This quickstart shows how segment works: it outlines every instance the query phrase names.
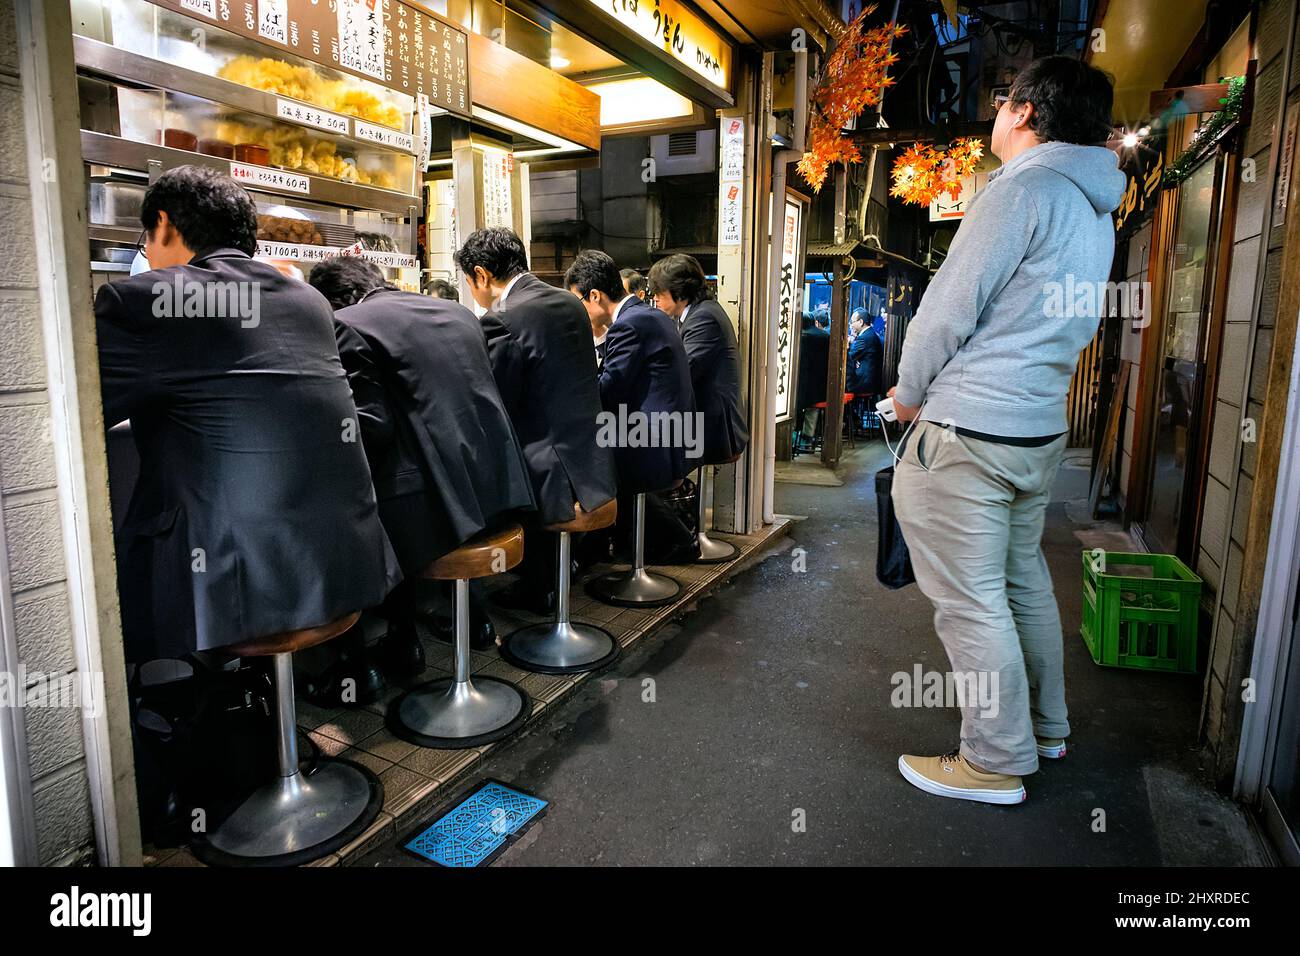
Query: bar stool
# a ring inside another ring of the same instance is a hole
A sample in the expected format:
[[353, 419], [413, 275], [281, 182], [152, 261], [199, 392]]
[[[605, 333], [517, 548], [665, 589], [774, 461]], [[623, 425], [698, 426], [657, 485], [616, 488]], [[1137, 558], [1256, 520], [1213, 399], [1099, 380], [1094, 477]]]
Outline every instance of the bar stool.
[[[723, 563], [732, 559], [739, 553], [739, 549], [732, 543], [724, 541], [715, 541], [708, 537], [706, 530], [711, 523], [713, 476], [709, 471], [714, 465], [703, 465], [698, 469], [696, 482], [698, 501], [697, 540], [699, 545], [700, 555], [694, 563], [703, 564]], [[742, 456], [738, 453], [720, 464], [730, 464], [735, 462]], [[708, 489], [707, 498], [705, 483], [706, 473], [708, 477]]]
[[588, 513], [575, 503], [575, 516], [572, 520], [546, 526], [545, 530], [559, 533], [559, 551], [556, 618], [553, 623], [532, 625], [513, 631], [504, 641], [500, 649], [501, 656], [509, 663], [526, 670], [549, 674], [568, 674], [592, 671], [611, 663], [620, 653], [620, 646], [608, 631], [591, 624], [571, 622], [569, 616], [569, 596], [571, 577], [571, 534], [602, 529], [615, 523], [617, 515], [617, 499], [611, 500]]
[[355, 839], [376, 819], [383, 801], [383, 787], [374, 773], [361, 765], [338, 758], [320, 758], [314, 772], [304, 776], [299, 767], [292, 653], [326, 642], [350, 629], [360, 617], [357, 611], [328, 624], [259, 638], [225, 648], [241, 658], [272, 656], [276, 694], [277, 741], [279, 778], [260, 787], [218, 826], [198, 839], [193, 847], [196, 857], [211, 865], [294, 866], [324, 857]]
[[524, 538], [521, 526], [515, 524], [484, 532], [432, 563], [420, 576], [430, 579], [455, 581], [455, 611], [454, 676], [425, 683], [403, 694], [393, 702], [388, 711], [388, 727], [398, 737], [421, 746], [438, 749], [455, 749], [479, 746], [503, 738], [522, 726], [533, 709], [529, 696], [507, 681], [483, 676], [471, 682], [469, 634], [469, 580], [501, 573], [517, 565], [523, 557]]
[[[635, 501], [635, 536], [633, 565], [627, 572], [613, 572], [591, 580], [586, 587], [587, 593], [604, 603], [622, 607], [658, 607], [672, 602], [681, 591], [681, 584], [669, 576], [645, 570], [644, 560], [646, 492], [638, 492]], [[671, 490], [682, 485], [679, 478], [673, 485], [661, 491]]]

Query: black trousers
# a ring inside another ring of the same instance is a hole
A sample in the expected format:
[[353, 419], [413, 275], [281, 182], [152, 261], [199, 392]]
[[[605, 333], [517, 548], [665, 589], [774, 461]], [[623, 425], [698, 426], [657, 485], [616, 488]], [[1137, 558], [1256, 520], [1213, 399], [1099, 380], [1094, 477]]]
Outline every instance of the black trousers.
[[533, 595], [540, 598], [556, 589], [558, 577], [558, 552], [559, 534], [544, 530], [540, 517], [535, 513], [529, 513], [521, 516], [520, 522], [525, 534], [524, 558], [515, 570], [524, 588]]

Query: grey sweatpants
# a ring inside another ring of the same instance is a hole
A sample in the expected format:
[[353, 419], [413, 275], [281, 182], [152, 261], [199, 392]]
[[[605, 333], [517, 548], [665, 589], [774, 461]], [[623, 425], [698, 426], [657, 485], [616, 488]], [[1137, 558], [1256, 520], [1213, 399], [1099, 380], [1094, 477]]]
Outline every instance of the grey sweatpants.
[[937, 424], [921, 421], [911, 431], [895, 473], [892, 496], [920, 589], [935, 606], [935, 629], [946, 650], [954, 676], [971, 682], [978, 677], [996, 691], [996, 708], [967, 699], [962, 705], [961, 755], [985, 770], [1017, 775], [1034, 773], [1039, 765], [1034, 736], [1059, 739], [1069, 734], [1063, 675], [1063, 633], [1050, 575], [1041, 547], [1046, 509], [1067, 438], [1062, 436], [1047, 446], [1027, 448], [967, 438]]

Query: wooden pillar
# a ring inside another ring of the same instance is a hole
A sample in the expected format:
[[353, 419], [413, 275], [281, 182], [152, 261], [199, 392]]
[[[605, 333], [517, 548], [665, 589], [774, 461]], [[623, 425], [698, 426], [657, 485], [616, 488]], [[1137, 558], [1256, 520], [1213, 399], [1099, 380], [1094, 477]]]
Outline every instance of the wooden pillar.
[[839, 460], [841, 453], [841, 432], [843, 421], [847, 326], [847, 292], [843, 259], [837, 259], [834, 266], [831, 311], [830, 344], [828, 352], [826, 394], [827, 405], [824, 417], [823, 432], [822, 463], [832, 468]]

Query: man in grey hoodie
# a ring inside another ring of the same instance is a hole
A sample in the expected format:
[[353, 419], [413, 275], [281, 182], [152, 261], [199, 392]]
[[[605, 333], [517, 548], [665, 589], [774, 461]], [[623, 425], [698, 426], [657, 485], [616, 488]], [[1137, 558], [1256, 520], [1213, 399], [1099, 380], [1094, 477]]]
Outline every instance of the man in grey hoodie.
[[1037, 771], [1039, 758], [1063, 757], [1069, 729], [1064, 693], [1062, 628], [1040, 539], [1051, 488], [1067, 439], [1066, 394], [1078, 357], [1097, 330], [1101, 306], [1074, 298], [1083, 287], [1103, 294], [1114, 252], [1112, 213], [1122, 197], [1125, 181], [1114, 153], [1102, 146], [1111, 134], [1112, 83], [1104, 73], [1071, 57], [1053, 56], [1034, 61], [1019, 74], [1006, 97], [999, 97], [990, 149], [1003, 162], [972, 200], [943, 265], [933, 279], [907, 332], [893, 396], [900, 421], [913, 421], [896, 470], [893, 497], [919, 586], [935, 606], [935, 627], [949, 657], [963, 715], [959, 748], [942, 757], [901, 756], [898, 769], [911, 784], [936, 795], [1002, 804], [1025, 800], [1022, 776]]

